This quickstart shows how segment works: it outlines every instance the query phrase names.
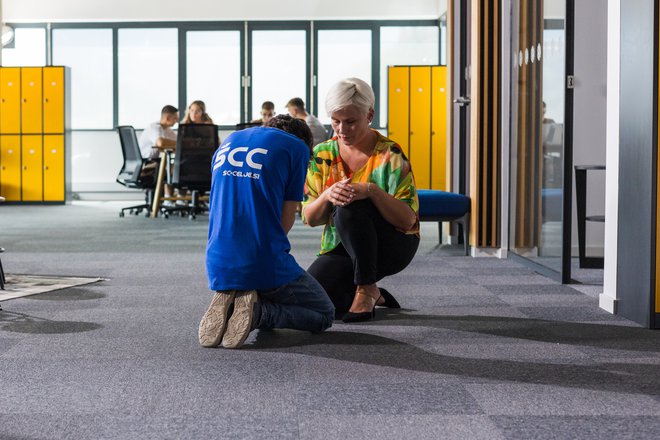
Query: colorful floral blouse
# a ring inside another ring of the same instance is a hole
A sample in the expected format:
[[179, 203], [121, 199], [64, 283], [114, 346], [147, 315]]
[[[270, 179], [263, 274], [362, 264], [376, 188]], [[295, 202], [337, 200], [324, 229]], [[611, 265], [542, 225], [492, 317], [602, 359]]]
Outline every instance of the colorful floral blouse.
[[[370, 182], [377, 185], [395, 198], [408, 204], [417, 215], [417, 220], [411, 229], [403, 232], [407, 234], [419, 235], [419, 220], [418, 209], [419, 203], [413, 174], [408, 160], [402, 152], [398, 144], [377, 132], [378, 136], [377, 143], [371, 156], [364, 166], [350, 175], [342, 162], [336, 137], [317, 145], [314, 149], [308, 169], [305, 186], [306, 199], [304, 205], [317, 199], [320, 194], [335, 183], [347, 177], [351, 177], [351, 183], [365, 183]], [[331, 217], [323, 230], [320, 255], [332, 250], [341, 242]]]

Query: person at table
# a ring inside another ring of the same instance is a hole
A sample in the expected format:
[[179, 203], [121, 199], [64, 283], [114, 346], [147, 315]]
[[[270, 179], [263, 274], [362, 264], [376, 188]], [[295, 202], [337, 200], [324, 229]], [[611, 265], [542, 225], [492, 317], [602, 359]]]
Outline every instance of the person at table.
[[259, 123], [264, 125], [271, 119], [275, 116], [274, 103], [270, 101], [264, 101], [262, 104], [260, 114], [261, 118], [252, 120], [250, 122], [255, 124]]
[[324, 288], [334, 303], [337, 314], [345, 322], [367, 321], [375, 317], [375, 306], [399, 307], [398, 303], [388, 291], [378, 288], [377, 282], [385, 277], [399, 272], [409, 265], [419, 246], [419, 230], [418, 201], [413, 173], [410, 163], [397, 144], [370, 127], [374, 114], [375, 97], [372, 88], [365, 82], [357, 78], [348, 78], [333, 85], [327, 95], [325, 106], [335, 133], [333, 138], [314, 147], [306, 178], [306, 200], [303, 204], [302, 219], [309, 226], [324, 226], [320, 254], [307, 270]]
[[[138, 142], [141, 152], [143, 158], [148, 159], [148, 161], [144, 168], [145, 177], [153, 178], [155, 180], [161, 151], [176, 149], [177, 134], [171, 129], [179, 120], [178, 109], [171, 105], [165, 105], [161, 111], [160, 120], [150, 124], [144, 129], [139, 138]], [[164, 184], [164, 197], [171, 197], [172, 193], [172, 185]]]
[[215, 293], [210, 305], [200, 321], [198, 333], [199, 343], [205, 347], [239, 348], [253, 329], [287, 328], [318, 333], [330, 328], [335, 314], [333, 304], [319, 283], [300, 267], [290, 252], [291, 247], [287, 235], [295, 220], [295, 207], [303, 197], [305, 176], [310, 154], [312, 136], [306, 124], [287, 115], [282, 115], [271, 119], [266, 125], [237, 131], [231, 134], [220, 147], [213, 158], [209, 216], [209, 230], [206, 254], [206, 265], [209, 287]]
[[313, 143], [316, 145], [328, 139], [327, 133], [325, 128], [315, 116], [307, 112], [305, 108], [304, 102], [301, 98], [297, 97], [289, 100], [286, 107], [290, 115], [298, 119], [304, 120], [309, 127], [313, 135]]
[[204, 102], [200, 100], [194, 100], [188, 107], [185, 115], [181, 123], [186, 124], [194, 123], [199, 124], [213, 124], [213, 121], [206, 111], [206, 106]]

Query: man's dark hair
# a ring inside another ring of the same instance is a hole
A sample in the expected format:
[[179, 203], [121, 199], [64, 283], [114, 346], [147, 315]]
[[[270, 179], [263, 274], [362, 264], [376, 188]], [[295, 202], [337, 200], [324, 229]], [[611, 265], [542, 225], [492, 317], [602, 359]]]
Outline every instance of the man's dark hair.
[[290, 99], [287, 104], [287, 107], [292, 106], [302, 111], [306, 110], [305, 109], [304, 101], [300, 98], [299, 97], [295, 97], [295, 98]]
[[261, 106], [262, 110], [274, 110], [275, 107], [273, 102], [269, 101], [264, 101]]
[[175, 107], [171, 105], [167, 105], [163, 107], [161, 111], [161, 116], [168, 115], [173, 115], [177, 113], [178, 111], [179, 110]]
[[312, 151], [313, 143], [313, 137], [311, 131], [306, 123], [302, 120], [293, 117], [289, 115], [277, 115], [264, 124], [264, 126], [276, 128], [294, 135], [304, 141], [310, 149], [310, 153]]

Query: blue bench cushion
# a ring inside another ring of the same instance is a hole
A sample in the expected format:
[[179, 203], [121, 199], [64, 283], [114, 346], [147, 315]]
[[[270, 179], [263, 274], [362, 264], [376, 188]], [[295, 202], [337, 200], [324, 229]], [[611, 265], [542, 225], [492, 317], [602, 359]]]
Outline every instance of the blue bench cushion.
[[470, 211], [470, 202], [469, 198], [463, 195], [454, 193], [437, 190], [418, 190], [419, 204], [419, 214], [421, 219], [428, 217], [461, 217]]

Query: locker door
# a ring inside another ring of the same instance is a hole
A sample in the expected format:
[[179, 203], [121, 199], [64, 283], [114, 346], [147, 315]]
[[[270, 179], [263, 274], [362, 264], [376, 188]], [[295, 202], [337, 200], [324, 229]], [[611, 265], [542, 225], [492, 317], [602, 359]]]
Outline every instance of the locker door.
[[44, 165], [43, 180], [43, 197], [44, 201], [58, 201], [63, 202], [65, 199], [65, 184], [64, 161], [64, 135], [44, 135], [43, 144], [43, 161]]
[[20, 136], [16, 135], [4, 135], [0, 137], [0, 194], [8, 201], [21, 201], [21, 153]]
[[6, 67], [0, 69], [0, 133], [7, 134], [16, 134], [20, 133], [20, 120], [21, 108], [20, 104], [21, 94], [21, 72], [19, 67]]
[[432, 157], [431, 182], [431, 189], [450, 191], [447, 183], [449, 180], [447, 173], [449, 161], [447, 142], [447, 110], [448, 106], [447, 79], [447, 66], [432, 66], [432, 89], [431, 96], [432, 106], [431, 153]]
[[21, 123], [22, 133], [36, 134], [42, 132], [42, 68], [38, 67], [31, 67], [29, 68], [21, 68], [21, 92], [22, 96], [21, 115]]
[[42, 135], [23, 135], [22, 140], [22, 201], [43, 201], [43, 174], [42, 145]]
[[388, 137], [398, 143], [407, 156], [409, 154], [409, 144], [408, 140], [409, 134], [409, 67], [406, 66], [388, 67], [388, 119], [387, 123], [388, 129]]
[[43, 70], [43, 115], [44, 133], [64, 133], [64, 67], [45, 67]]
[[410, 153], [409, 157], [414, 174], [417, 188], [424, 189], [430, 189], [431, 151], [431, 121], [430, 117], [431, 107], [431, 68], [428, 66], [416, 66], [410, 68]]

